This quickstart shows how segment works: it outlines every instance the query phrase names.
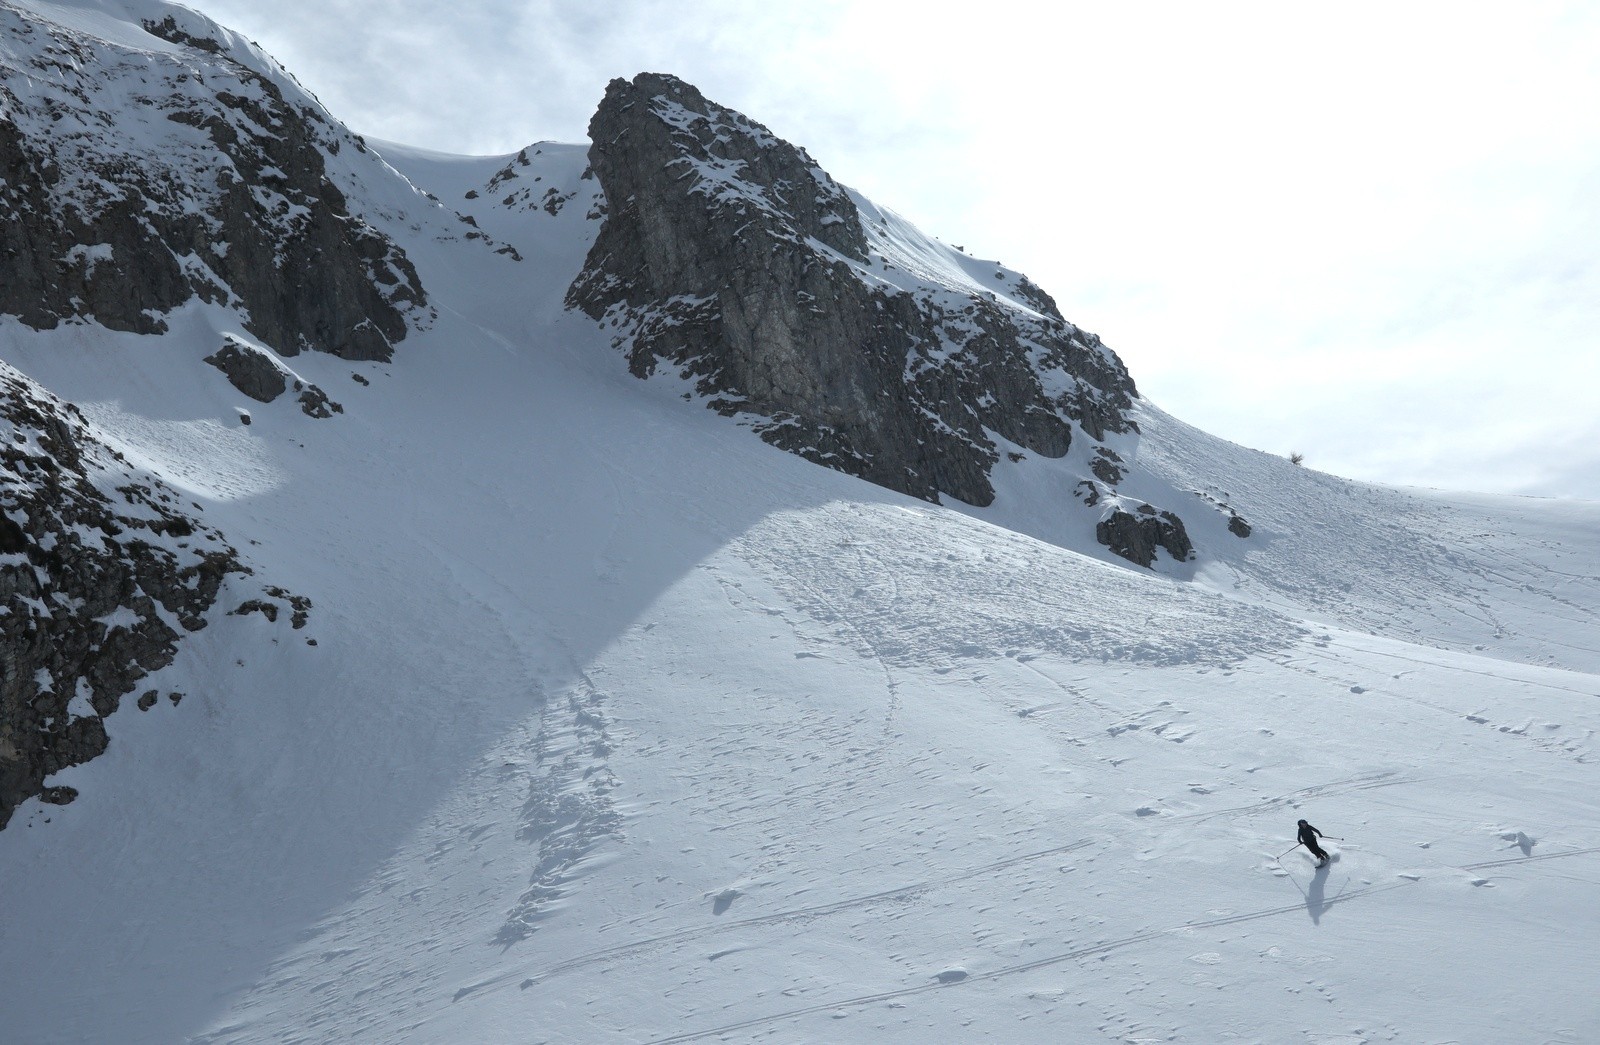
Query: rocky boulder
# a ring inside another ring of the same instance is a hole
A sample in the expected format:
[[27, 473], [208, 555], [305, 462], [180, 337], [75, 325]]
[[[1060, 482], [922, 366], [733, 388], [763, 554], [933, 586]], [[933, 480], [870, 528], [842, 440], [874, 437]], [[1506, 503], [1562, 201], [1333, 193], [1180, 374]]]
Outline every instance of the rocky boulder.
[[1194, 556], [1194, 548], [1182, 520], [1172, 512], [1158, 509], [1148, 504], [1142, 504], [1132, 513], [1120, 507], [1113, 508], [1097, 524], [1096, 537], [1101, 544], [1122, 557], [1141, 566], [1153, 566], [1158, 548], [1165, 550], [1175, 561], [1187, 562]]
[[259, 402], [270, 403], [286, 391], [292, 376], [269, 355], [229, 337], [218, 351], [203, 360], [222, 372], [239, 392]]

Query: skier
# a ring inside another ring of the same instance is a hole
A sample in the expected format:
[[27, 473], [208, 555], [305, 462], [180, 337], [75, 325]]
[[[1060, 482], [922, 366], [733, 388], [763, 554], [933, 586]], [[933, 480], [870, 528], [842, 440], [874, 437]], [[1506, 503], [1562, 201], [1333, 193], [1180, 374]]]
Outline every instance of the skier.
[[1303, 819], [1299, 819], [1298, 824], [1298, 838], [1300, 843], [1306, 846], [1309, 852], [1318, 859], [1317, 868], [1324, 866], [1329, 860], [1328, 854], [1321, 848], [1316, 839], [1323, 834]]

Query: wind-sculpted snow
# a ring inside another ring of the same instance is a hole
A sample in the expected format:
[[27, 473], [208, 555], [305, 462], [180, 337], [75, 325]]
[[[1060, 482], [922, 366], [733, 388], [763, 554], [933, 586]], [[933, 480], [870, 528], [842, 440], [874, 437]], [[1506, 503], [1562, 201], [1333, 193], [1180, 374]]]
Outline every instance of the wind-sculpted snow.
[[[96, 275], [52, 330], [0, 316], [7, 421], [0, 424], [0, 696], [19, 724], [0, 744], [33, 743], [46, 776], [0, 834], [0, 1038], [30, 1045], [759, 1040], [768, 1042], [1579, 1041], [1600, 1022], [1600, 909], [1591, 896], [1600, 856], [1600, 578], [1594, 505], [1397, 492], [1343, 482], [1206, 436], [1137, 401], [1116, 357], [1015, 272], [929, 238], [841, 185], [756, 123], [690, 95], [637, 94], [592, 171], [586, 145], [534, 144], [509, 156], [454, 157], [346, 136], [268, 58], [195, 14], [148, 0], [0, 1], [0, 25], [50, 24], [0, 39], [40, 99], [112, 65], [135, 134], [305, 134], [353, 216], [390, 236], [438, 311], [390, 362], [298, 354], [245, 326], [232, 297], [148, 315], [164, 335], [109, 330], [122, 242], [81, 236], [59, 257]], [[683, 403], [705, 379], [773, 357], [761, 377], [779, 391], [857, 407], [904, 443], [867, 444], [857, 416], [754, 410], [749, 388], [701, 386], [736, 422]], [[247, 104], [216, 103], [207, 127], [163, 121], [180, 66]], [[734, 362], [695, 355], [716, 326], [796, 321]], [[291, 232], [305, 216], [266, 165], [249, 191]], [[732, 258], [738, 279], [653, 293], [651, 280]], [[205, 555], [232, 545], [257, 576], [211, 588]], [[1336, 859], [1321, 868], [1292, 848], [1299, 816], [1325, 830]], [[827, 367], [796, 354], [854, 301]], [[63, 141], [87, 151], [80, 100], [61, 98]], [[315, 419], [287, 391], [322, 388], [344, 412]], [[47, 237], [17, 247], [51, 274], [62, 241]], [[609, 303], [595, 319], [564, 307], [572, 287]], [[49, 180], [27, 163], [2, 175], [18, 192]], [[994, 495], [985, 507], [954, 502], [947, 479]], [[641, 268], [627, 236], [664, 234]], [[102, 713], [137, 670], [149, 671], [114, 716]], [[859, 388], [846, 365], [879, 351]], [[104, 756], [60, 768], [104, 737]], [[0, 236], [36, 232], [31, 211]], [[677, 233], [713, 223], [711, 245]]]
[[757, 567], [776, 588], [830, 632], [830, 640], [895, 665], [947, 668], [962, 660], [1048, 655], [1075, 661], [1124, 662], [1148, 665], [1222, 665], [1285, 648], [1305, 638], [1305, 629], [1286, 616], [1217, 596], [1203, 589], [1137, 575], [977, 521], [934, 520], [918, 510], [884, 505], [835, 503], [812, 511], [779, 514], [762, 521], [735, 544], [734, 551]]

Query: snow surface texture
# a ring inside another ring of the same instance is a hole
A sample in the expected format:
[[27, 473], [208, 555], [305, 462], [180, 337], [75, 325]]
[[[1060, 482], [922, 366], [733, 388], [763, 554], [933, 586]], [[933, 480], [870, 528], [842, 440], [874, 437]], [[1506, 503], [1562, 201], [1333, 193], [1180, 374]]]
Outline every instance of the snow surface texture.
[[[70, 807], [24, 804], [0, 839], [0, 1005], [7, 1042], [1267, 1041], [1585, 1041], [1599, 1024], [1600, 810], [1596, 810], [1600, 505], [1404, 492], [1341, 481], [1217, 440], [1147, 407], [1119, 446], [1132, 497], [1192, 497], [1197, 560], [1156, 574], [1119, 564], [1063, 501], [1071, 460], [1006, 462], [988, 510], [935, 507], [806, 463], [681, 400], [682, 387], [633, 379], [594, 324], [559, 307], [595, 233], [583, 147], [545, 143], [508, 157], [463, 160], [374, 143], [390, 165], [478, 224], [478, 240], [430, 214], [385, 224], [415, 264], [440, 316], [387, 363], [296, 356], [295, 376], [335, 393], [345, 413], [315, 421], [290, 401], [249, 401], [200, 359], [241, 325], [222, 305], [184, 305], [159, 339], [75, 324], [40, 333], [0, 319], [0, 356], [82, 410], [100, 438], [200, 503], [263, 578], [315, 601], [311, 625], [218, 613], [150, 683], [188, 695], [181, 705], [109, 718], [109, 753], [51, 779], [81, 791]], [[1325, 869], [1290, 848], [1299, 816], [1340, 838]], [[392, 185], [344, 186], [354, 202], [411, 192], [397, 175]], [[1224, 503], [1255, 528], [1240, 541]]]

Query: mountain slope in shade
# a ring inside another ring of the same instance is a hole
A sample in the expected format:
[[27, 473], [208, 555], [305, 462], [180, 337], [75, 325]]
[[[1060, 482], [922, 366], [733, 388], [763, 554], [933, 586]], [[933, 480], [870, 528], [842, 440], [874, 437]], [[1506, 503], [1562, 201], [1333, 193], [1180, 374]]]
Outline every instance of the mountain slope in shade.
[[[804, 460], [764, 441], [768, 414], [704, 410], [703, 373], [670, 359], [641, 382], [613, 328], [563, 304], [615, 210], [582, 145], [539, 143], [506, 157], [458, 158], [368, 141], [369, 167], [327, 167], [349, 207], [405, 253], [437, 317], [410, 330], [388, 359], [288, 352], [252, 330], [237, 302], [191, 298], [162, 314], [161, 336], [75, 320], [44, 329], [0, 316], [0, 355], [39, 400], [75, 403], [84, 436], [172, 490], [253, 569], [141, 684], [164, 699], [105, 717], [106, 754], [44, 781], [79, 792], [70, 806], [24, 801], [0, 836], [0, 1002], [9, 1041], [664, 1041], [1578, 1040], [1600, 1020], [1590, 884], [1600, 853], [1595, 806], [1599, 506], [1394, 490], [1337, 480], [1216, 439], [1130, 399], [1127, 430], [1081, 437], [1055, 459], [992, 433], [991, 503], [938, 505]], [[1141, 503], [1182, 517], [1197, 554], [1135, 567], [1097, 538], [1112, 506], [1138, 517]], [[895, 267], [961, 265], [959, 256], [853, 194], [874, 257]], [[263, 403], [207, 360], [228, 342], [284, 377], [286, 392]], [[93, 12], [101, 39], [173, 10], [157, 5], [10, 5], [23, 13]], [[1300, 816], [1341, 839], [1326, 870], [1289, 849]], [[310, 615], [227, 612], [270, 585], [310, 602]], [[1120, 479], [1075, 497], [1103, 447], [1117, 454]], [[313, 417], [297, 396], [313, 387], [342, 409]]]

